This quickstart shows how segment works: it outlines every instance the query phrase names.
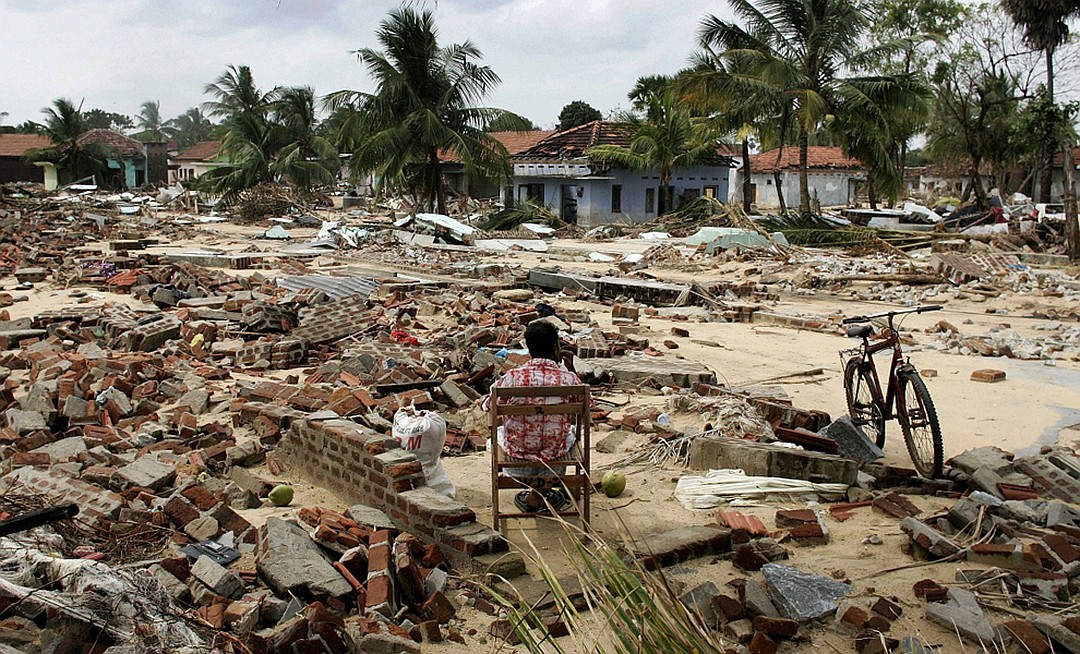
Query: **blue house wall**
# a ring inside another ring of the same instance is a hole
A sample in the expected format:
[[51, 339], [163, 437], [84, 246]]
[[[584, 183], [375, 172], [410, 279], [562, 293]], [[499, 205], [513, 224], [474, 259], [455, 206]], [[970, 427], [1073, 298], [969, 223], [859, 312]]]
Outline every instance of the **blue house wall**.
[[[613, 169], [602, 175], [586, 175], [587, 167], [562, 164], [516, 164], [515, 169], [513, 195], [514, 199], [523, 199], [543, 185], [543, 203], [565, 219], [569, 218], [567, 205], [576, 204], [576, 224], [586, 228], [618, 221], [644, 222], [657, 217], [660, 195], [660, 177], [658, 171], [633, 171], [625, 169]], [[689, 191], [696, 196], [711, 194], [725, 203], [728, 199], [730, 168], [726, 166], [701, 166], [675, 170], [671, 182], [675, 204]], [[619, 187], [619, 207], [613, 207], [613, 195], [615, 187]]]

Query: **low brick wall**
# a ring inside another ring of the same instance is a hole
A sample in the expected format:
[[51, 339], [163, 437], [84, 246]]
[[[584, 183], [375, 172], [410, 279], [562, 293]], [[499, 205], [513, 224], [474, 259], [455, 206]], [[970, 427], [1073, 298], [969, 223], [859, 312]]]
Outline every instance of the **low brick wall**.
[[420, 464], [415, 455], [402, 449], [396, 440], [347, 420], [311, 420], [294, 410], [278, 405], [248, 401], [240, 411], [241, 422], [251, 422], [262, 416], [282, 426], [282, 435], [274, 455], [297, 473], [353, 503], [363, 504], [383, 510], [399, 529], [409, 532], [429, 543], [437, 543], [456, 567], [473, 567], [473, 557], [508, 551], [508, 544], [497, 531], [476, 522], [475, 513], [462, 503], [437, 493], [426, 486]]

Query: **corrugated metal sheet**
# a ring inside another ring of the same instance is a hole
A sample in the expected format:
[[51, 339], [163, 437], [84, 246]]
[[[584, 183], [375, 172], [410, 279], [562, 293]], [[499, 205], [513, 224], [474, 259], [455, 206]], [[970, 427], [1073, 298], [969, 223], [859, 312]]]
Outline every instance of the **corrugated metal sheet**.
[[358, 276], [301, 275], [297, 276], [282, 277], [275, 280], [275, 284], [290, 291], [296, 292], [307, 289], [315, 289], [326, 293], [330, 299], [335, 300], [354, 295], [359, 295], [365, 299], [381, 286], [382, 282], [368, 277]]

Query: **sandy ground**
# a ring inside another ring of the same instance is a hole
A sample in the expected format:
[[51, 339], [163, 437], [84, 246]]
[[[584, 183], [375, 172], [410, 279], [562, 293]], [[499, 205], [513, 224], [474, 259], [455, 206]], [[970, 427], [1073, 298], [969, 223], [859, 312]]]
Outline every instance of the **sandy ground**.
[[[1064, 428], [1080, 423], [1080, 362], [1064, 359], [1052, 367], [1039, 362], [948, 354], [916, 345], [906, 349], [918, 368], [939, 373], [927, 381], [939, 413], [947, 457], [976, 446], [993, 445], [1021, 453], [1057, 442]], [[823, 374], [779, 382], [796, 406], [824, 410], [836, 417], [845, 411], [838, 351], [854, 345], [843, 336], [767, 325], [684, 322], [644, 317], [641, 322], [654, 344], [670, 338], [679, 344], [678, 350], [664, 350], [664, 357], [685, 357], [705, 364], [727, 385], [739, 387], [819, 367]], [[914, 635], [945, 646], [942, 652], [962, 651], [954, 635], [925, 622], [910, 585], [925, 576], [949, 582], [956, 566], [943, 564], [871, 576], [883, 569], [913, 562], [901, 549], [906, 540], [895, 519], [862, 508], [844, 524], [827, 517], [833, 543], [820, 547], [793, 547], [792, 566], [828, 575], [838, 571], [854, 583], [853, 595], [877, 593], [896, 597], [906, 612], [893, 629], [893, 636]], [[627, 469], [627, 490], [620, 498], [595, 497], [594, 528], [601, 539], [617, 541], [620, 523], [641, 540], [676, 527], [713, 522], [715, 512], [685, 510], [672, 496], [677, 478], [686, 471], [671, 465]], [[983, 334], [1001, 321], [1028, 336], [1037, 320], [1022, 317], [1019, 307], [1030, 299], [1007, 295], [989, 302], [948, 299], [944, 312], [910, 317], [903, 326], [919, 344], [934, 341], [922, 331], [943, 318], [957, 325], [971, 319], [964, 333]], [[618, 255], [645, 250], [651, 243], [631, 240], [600, 243], [554, 241], [548, 254], [513, 253], [485, 258], [523, 267], [557, 264], [566, 269], [609, 271], [612, 265], [581, 261], [592, 250]], [[569, 569], [564, 556], [567, 535], [549, 519], [512, 520], [508, 538], [528, 556], [540, 558], [564, 575]], [[486, 452], [445, 459], [447, 470], [458, 488], [458, 498], [474, 509], [482, 523], [491, 523], [489, 460]], [[263, 228], [218, 224], [201, 228], [196, 239], [153, 247], [153, 253], [213, 249], [225, 252], [276, 249], [280, 244], [256, 237]], [[23, 294], [29, 299], [7, 308], [13, 319], [81, 302], [123, 302], [137, 308], [141, 305], [128, 296], [78, 289], [61, 289], [46, 282]], [[889, 305], [853, 300], [848, 288], [841, 293], [783, 297], [771, 310], [785, 313], [819, 315], [853, 315], [883, 310]], [[257, 525], [270, 516], [289, 517], [301, 506], [321, 505], [342, 511], [347, 503], [308, 481], [288, 477], [297, 490], [293, 508], [263, 508], [244, 512]], [[726, 560], [697, 560], [664, 571], [679, 586], [690, 587], [708, 579], [720, 586], [741, 574]], [[426, 652], [508, 651], [482, 635], [491, 619], [464, 605], [459, 614], [467, 628], [480, 631], [466, 646], [449, 643], [423, 646]], [[745, 279], [745, 270], [757, 264], [728, 262], [700, 272], [650, 269], [660, 280], [708, 282]], [[851, 635], [831, 627], [815, 630], [813, 644], [784, 648], [784, 652], [853, 651]], [[887, 426], [886, 462], [902, 465], [909, 463], [897, 423]], [[972, 370], [993, 367], [1007, 372], [1007, 381], [989, 386], [969, 380]], [[633, 405], [662, 403], [664, 398], [613, 391], [602, 396]], [[775, 510], [805, 505], [773, 503], [741, 509], [759, 516], [772, 528]], [[575, 305], [587, 307], [601, 327], [611, 328], [610, 305], [578, 301]], [[929, 515], [952, 504], [949, 500], [915, 497], [914, 501]], [[594, 468], [599, 472], [626, 454], [594, 452]], [[673, 421], [678, 428], [700, 427], [700, 415], [674, 414]], [[690, 338], [669, 336], [672, 325], [689, 329]], [[882, 545], [863, 545], [863, 540], [874, 533], [883, 537]], [[609, 434], [602, 426], [594, 434], [593, 445]], [[316, 230], [291, 230], [298, 239], [310, 236]], [[1009, 315], [987, 314], [987, 308], [1009, 309]], [[562, 307], [571, 303], [551, 296], [544, 299]], [[11, 289], [14, 278], [0, 278], [0, 286]], [[719, 348], [693, 343], [694, 339], [716, 342]], [[342, 264], [320, 257], [320, 264], [337, 267]], [[1000, 622], [1007, 615], [990, 613], [991, 621]], [[603, 637], [605, 629], [598, 624], [593, 633]], [[530, 577], [537, 579], [536, 566], [530, 565]], [[569, 638], [562, 645], [577, 652]], [[265, 468], [254, 470], [272, 479]]]

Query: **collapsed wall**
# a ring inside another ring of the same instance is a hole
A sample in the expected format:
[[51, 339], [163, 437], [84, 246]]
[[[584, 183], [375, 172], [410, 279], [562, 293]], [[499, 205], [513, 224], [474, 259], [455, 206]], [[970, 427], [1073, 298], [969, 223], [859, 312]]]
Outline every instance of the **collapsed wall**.
[[425, 485], [422, 469], [415, 455], [402, 449], [396, 440], [348, 420], [338, 419], [323, 420], [313, 419], [301, 412], [278, 405], [259, 402], [246, 402], [239, 413], [241, 422], [254, 425], [258, 421], [271, 422], [281, 427], [281, 437], [273, 456], [292, 470], [351, 503], [364, 504], [384, 511], [399, 529], [413, 534], [429, 543], [437, 543], [456, 568], [476, 567], [475, 557], [509, 551], [508, 543], [498, 532], [477, 522], [475, 512], [460, 502], [440, 494]]

